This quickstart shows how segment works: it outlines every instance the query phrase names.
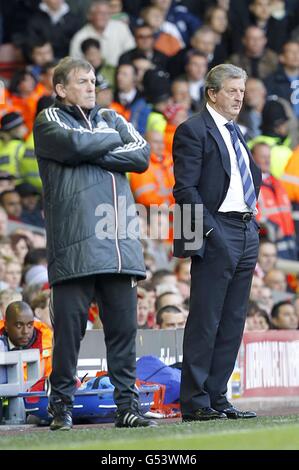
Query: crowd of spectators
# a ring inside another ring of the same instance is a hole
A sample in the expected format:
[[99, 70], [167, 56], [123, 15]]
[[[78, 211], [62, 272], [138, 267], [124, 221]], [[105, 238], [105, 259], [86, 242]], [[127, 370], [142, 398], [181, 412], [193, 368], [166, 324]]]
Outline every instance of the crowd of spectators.
[[[172, 191], [174, 181], [171, 151], [173, 136], [177, 126], [204, 106], [204, 81], [207, 70], [220, 63], [229, 62], [244, 68], [248, 75], [244, 104], [238, 123], [252, 151], [253, 157], [263, 171], [263, 181], [258, 205], [261, 243], [258, 262], [252, 284], [246, 330], [299, 329], [299, 275], [296, 263], [289, 273], [278, 268], [277, 259], [298, 261], [299, 243], [299, 0], [189, 0], [184, 1], [164, 0], [11, 0], [3, 3], [0, 19], [0, 77], [2, 85], [0, 108], [0, 318], [4, 319], [6, 308], [12, 302], [24, 301], [29, 305], [36, 319], [51, 327], [49, 312], [50, 289], [48, 284], [41, 182], [35, 156], [32, 129], [36, 115], [54, 102], [52, 78], [57, 61], [67, 55], [86, 59], [94, 66], [97, 82], [97, 102], [100, 106], [112, 108], [131, 122], [150, 143], [151, 151], [149, 168], [144, 174], [128, 174], [135, 201], [147, 208], [140, 221], [148, 279], [138, 284], [138, 328], [183, 328], [188, 314], [190, 288], [190, 259], [175, 260], [172, 256], [172, 217], [168, 209], [174, 202]], [[90, 304], [88, 328], [101, 328], [97, 304]], [[151, 210], [155, 204], [163, 207], [158, 210]]]

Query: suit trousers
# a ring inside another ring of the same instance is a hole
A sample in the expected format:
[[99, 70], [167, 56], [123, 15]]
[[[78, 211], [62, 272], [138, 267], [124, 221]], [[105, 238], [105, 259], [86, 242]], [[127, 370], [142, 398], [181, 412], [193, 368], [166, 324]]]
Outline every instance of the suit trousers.
[[91, 301], [96, 300], [99, 306], [100, 316], [103, 325], [107, 355], [108, 372], [111, 382], [115, 386], [114, 397], [115, 403], [120, 409], [129, 407], [138, 397], [135, 387], [136, 357], [135, 343], [137, 327], [137, 289], [132, 282], [132, 276], [121, 274], [98, 274], [74, 279], [57, 284], [52, 287], [52, 294], [50, 307], [54, 332], [53, 367], [50, 377], [50, 400], [60, 398], [66, 403], [71, 404], [74, 396], [76, 379], [76, 370], [81, 340], [84, 336], [88, 317], [88, 312]]
[[257, 261], [259, 239], [258, 226], [254, 220], [247, 222], [227, 217], [217, 212], [215, 216], [215, 229], [208, 238], [204, 239], [205, 247], [203, 258], [196, 256], [192, 257], [191, 270], [191, 283], [190, 310], [184, 334], [182, 375], [181, 384], [181, 405], [183, 414], [191, 413], [198, 409], [211, 406], [219, 410], [223, 409], [229, 405], [226, 397], [227, 383], [233, 370], [241, 341], [246, 317], [248, 301], [253, 273]]

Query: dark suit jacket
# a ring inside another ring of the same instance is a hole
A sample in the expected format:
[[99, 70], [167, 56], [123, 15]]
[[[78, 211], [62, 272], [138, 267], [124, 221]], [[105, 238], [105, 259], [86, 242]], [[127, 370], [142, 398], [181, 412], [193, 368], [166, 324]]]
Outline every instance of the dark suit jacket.
[[[173, 147], [174, 171], [175, 180], [174, 195], [177, 205], [190, 204], [193, 209], [195, 204], [203, 204], [203, 233], [207, 233], [210, 229], [215, 227], [214, 215], [218, 210], [225, 198], [229, 187], [231, 171], [229, 153], [222, 137], [212, 117], [205, 107], [202, 112], [193, 116], [178, 127], [175, 133]], [[250, 167], [257, 198], [259, 193], [262, 178], [260, 169], [254, 163], [241, 131], [237, 128], [239, 138], [248, 152], [250, 160]], [[196, 255], [203, 256], [205, 245], [205, 239], [201, 248], [195, 251], [185, 250], [185, 244], [186, 240], [182, 237], [174, 240], [174, 256], [185, 257]], [[182, 224], [185, 222], [182, 217]], [[194, 210], [191, 215], [194, 216]]]

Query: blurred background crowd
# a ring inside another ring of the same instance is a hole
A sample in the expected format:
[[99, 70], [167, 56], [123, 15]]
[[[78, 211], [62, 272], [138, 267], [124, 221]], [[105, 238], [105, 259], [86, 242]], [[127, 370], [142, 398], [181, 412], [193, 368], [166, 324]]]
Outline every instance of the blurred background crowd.
[[[151, 217], [141, 221], [144, 235], [170, 225], [169, 235], [161, 239], [143, 238], [147, 278], [138, 285], [138, 328], [184, 328], [188, 312], [190, 289], [190, 259], [175, 260], [172, 256], [172, 219], [167, 208], [174, 203], [172, 192], [173, 183], [172, 140], [177, 126], [204, 106], [204, 82], [207, 71], [218, 63], [228, 62], [242, 67], [248, 73], [244, 103], [238, 123], [252, 151], [253, 158], [263, 171], [263, 181], [258, 206], [258, 221], [261, 226], [259, 255], [251, 290], [245, 330], [298, 329], [299, 321], [299, 120], [299, 0], [185, 0], [12, 0], [1, 2], [0, 27], [0, 242], [0, 331], [7, 305], [13, 301], [22, 299], [30, 305], [36, 318], [51, 327], [49, 312], [50, 292], [48, 283], [41, 181], [35, 156], [32, 129], [36, 115], [54, 102], [52, 75], [58, 60], [67, 55], [88, 60], [95, 67], [97, 82], [97, 104], [114, 109], [132, 123], [147, 140], [151, 146], [150, 166], [144, 174], [127, 174], [136, 201], [149, 209], [154, 204], [163, 205], [165, 209], [151, 213]], [[101, 328], [97, 304], [92, 303], [89, 310], [88, 328]]]

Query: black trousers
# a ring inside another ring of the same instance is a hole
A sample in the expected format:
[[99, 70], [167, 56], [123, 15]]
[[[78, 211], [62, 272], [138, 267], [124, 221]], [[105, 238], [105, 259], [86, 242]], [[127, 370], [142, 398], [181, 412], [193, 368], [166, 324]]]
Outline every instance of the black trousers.
[[51, 304], [52, 320], [54, 331], [53, 368], [50, 378], [50, 399], [60, 398], [65, 402], [70, 404], [73, 400], [75, 389], [75, 380], [77, 363], [81, 340], [85, 333], [88, 316], [88, 311], [91, 301], [95, 298], [99, 306], [101, 320], [103, 324], [107, 355], [108, 372], [111, 381], [115, 388], [114, 396], [115, 402], [119, 408], [127, 408], [138, 396], [134, 388], [135, 383], [136, 361], [135, 341], [137, 328], [137, 288], [132, 286], [132, 276], [120, 274], [99, 274], [70, 280], [53, 286], [52, 291]]
[[190, 311], [184, 333], [182, 377], [181, 382], [181, 405], [183, 414], [191, 413], [200, 408], [211, 406], [219, 410], [223, 409], [229, 404], [226, 397], [227, 383], [233, 370], [241, 340], [247, 312], [247, 305], [253, 273], [257, 259], [259, 238], [258, 233], [258, 226], [254, 220], [249, 222], [228, 218], [218, 213], [215, 217], [216, 225], [215, 231], [210, 238], [205, 239], [206, 246], [203, 259], [197, 256], [192, 258], [191, 271], [191, 284]]

